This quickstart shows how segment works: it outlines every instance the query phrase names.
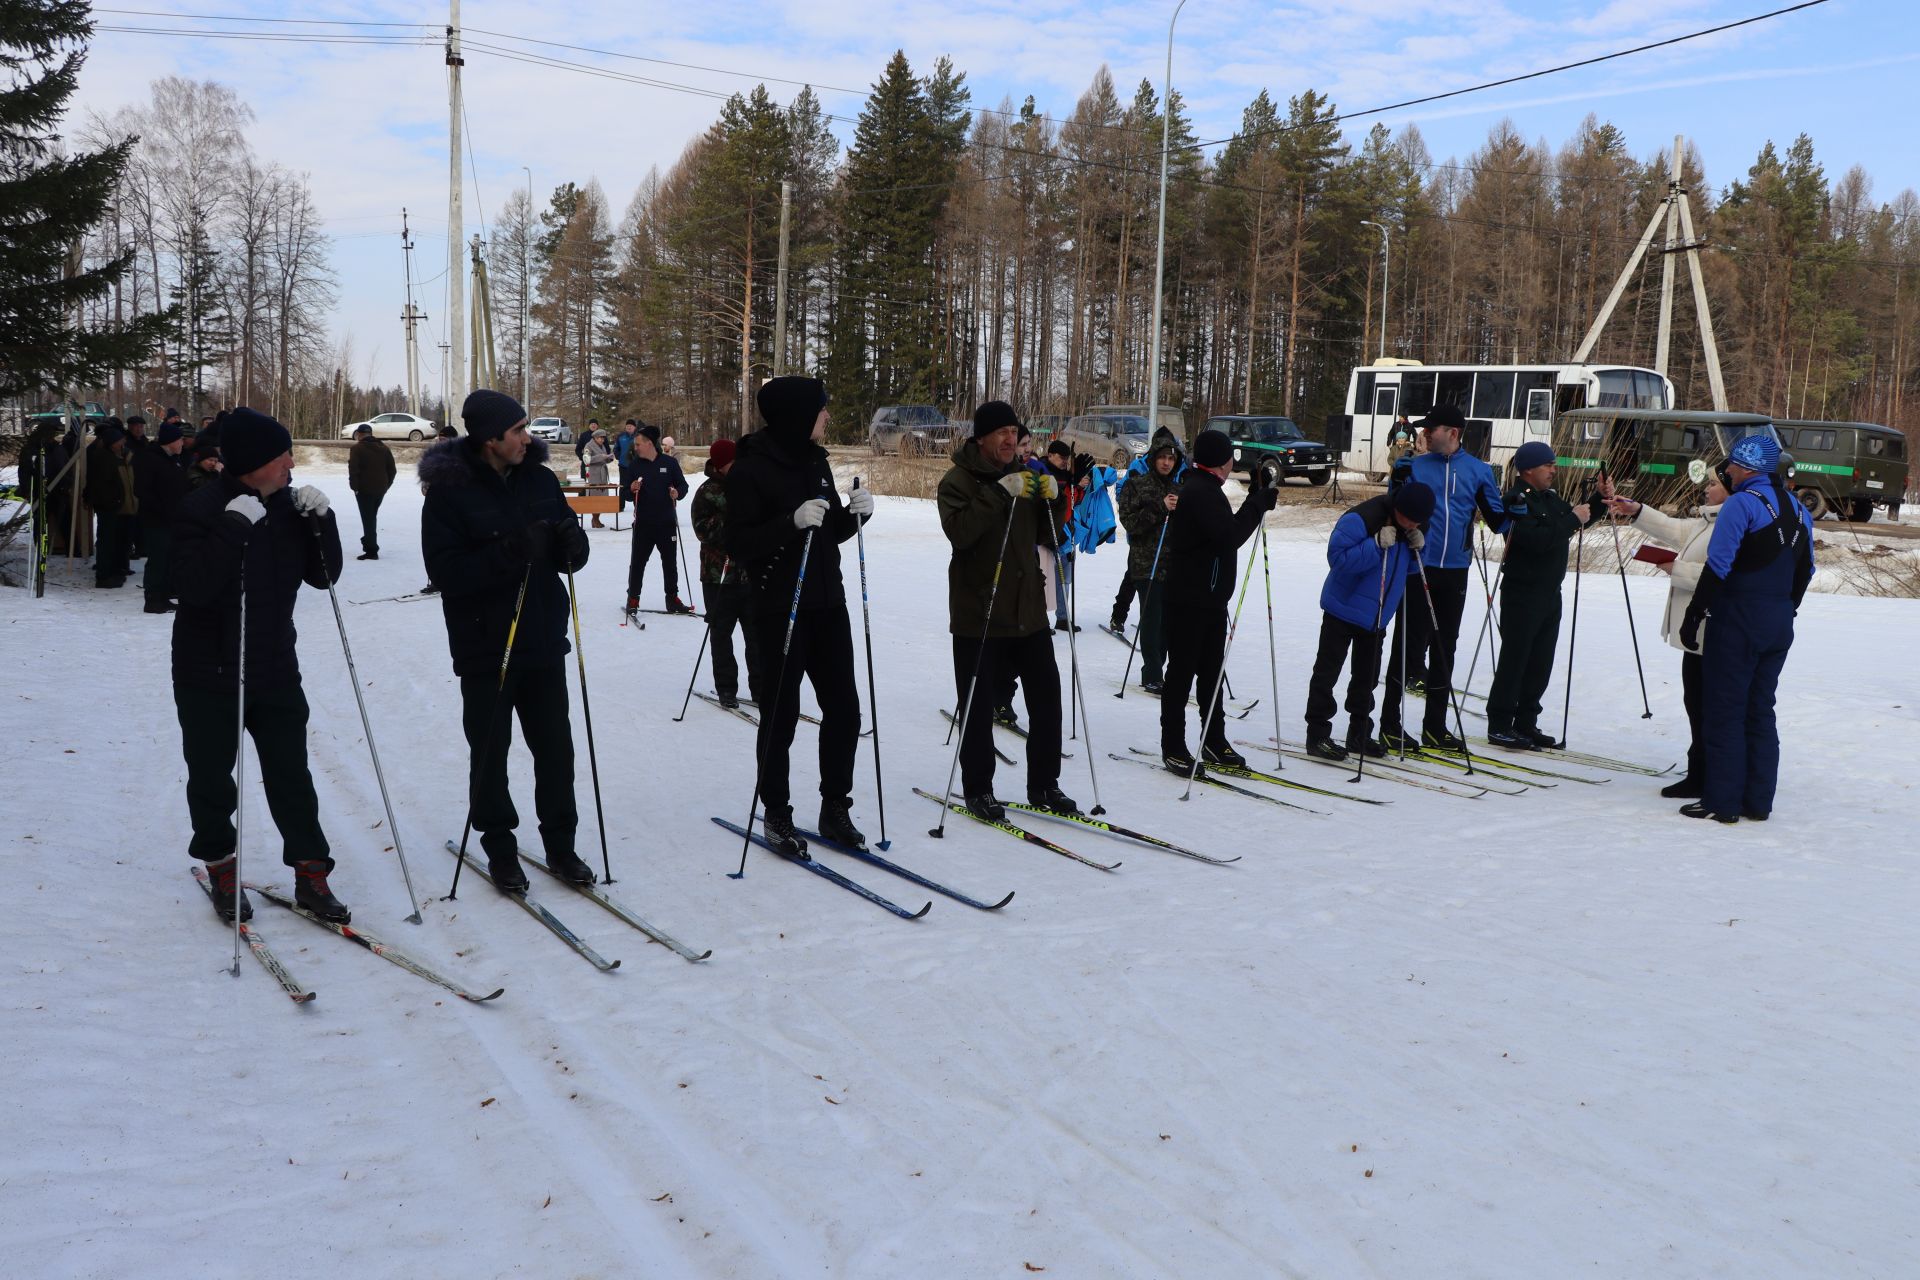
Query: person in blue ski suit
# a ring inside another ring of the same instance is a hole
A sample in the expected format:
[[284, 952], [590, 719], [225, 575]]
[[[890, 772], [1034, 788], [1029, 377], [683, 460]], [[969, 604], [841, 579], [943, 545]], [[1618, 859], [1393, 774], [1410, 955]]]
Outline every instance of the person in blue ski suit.
[[[1742, 817], [1761, 822], [1771, 815], [1778, 777], [1779, 743], [1775, 714], [1775, 690], [1793, 639], [1793, 619], [1814, 573], [1812, 518], [1778, 476], [1779, 445], [1772, 437], [1753, 435], [1736, 442], [1724, 470], [1731, 493], [1714, 525], [1705, 566], [1681, 629], [1682, 642], [1690, 652], [1702, 652], [1705, 787], [1701, 798], [1681, 808], [1682, 815], [1733, 824]], [[1713, 620], [1702, 649], [1698, 629], [1707, 617]]]
[[[1326, 551], [1329, 568], [1320, 599], [1323, 616], [1306, 706], [1307, 750], [1319, 758], [1340, 761], [1351, 751], [1382, 757], [1386, 751], [1372, 737], [1372, 715], [1385, 626], [1395, 615], [1408, 582], [1407, 567], [1425, 544], [1424, 530], [1436, 507], [1432, 489], [1416, 482], [1349, 508], [1336, 524]], [[1334, 688], [1342, 667], [1352, 653], [1346, 705], [1349, 719], [1345, 750], [1332, 740], [1332, 725], [1336, 707]]]
[[[1400, 717], [1403, 652], [1409, 672], [1404, 675], [1408, 686], [1428, 689], [1422, 731], [1410, 744], [1461, 751], [1465, 745], [1447, 725], [1455, 657], [1474, 547], [1473, 519], [1477, 513], [1496, 534], [1508, 524], [1494, 468], [1460, 447], [1466, 419], [1458, 406], [1437, 405], [1414, 427], [1425, 432], [1427, 450], [1396, 465], [1391, 490], [1410, 482], [1425, 484], [1436, 496], [1435, 514], [1426, 531], [1424, 557], [1427, 585], [1433, 599], [1430, 613], [1423, 595], [1398, 615], [1388, 663], [1382, 717], [1382, 737], [1394, 746], [1403, 733]], [[1417, 576], [1421, 565], [1410, 563], [1408, 572]]]

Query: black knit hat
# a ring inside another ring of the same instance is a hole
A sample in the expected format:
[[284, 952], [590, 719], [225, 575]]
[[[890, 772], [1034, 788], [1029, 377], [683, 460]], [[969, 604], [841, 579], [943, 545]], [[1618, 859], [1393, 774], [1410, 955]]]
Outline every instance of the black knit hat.
[[1401, 485], [1394, 491], [1392, 506], [1395, 511], [1424, 526], [1433, 514], [1436, 507], [1436, 496], [1432, 488], [1423, 482], [1409, 480]]
[[461, 412], [468, 437], [477, 442], [499, 439], [527, 418], [527, 413], [517, 400], [503, 392], [483, 388], [471, 392], [464, 401]]
[[1200, 433], [1194, 442], [1193, 459], [1197, 466], [1204, 468], [1228, 465], [1232, 462], [1232, 442], [1224, 432], [1210, 429]]
[[1425, 430], [1440, 427], [1464, 431], [1465, 423], [1464, 414], [1458, 406], [1447, 404], [1440, 404], [1432, 407], [1423, 419], [1410, 425], [1417, 429]]
[[[637, 434], [649, 440], [657, 449], [660, 445], [661, 439], [661, 432], [657, 426], [650, 424], [642, 424], [638, 429]], [[811, 419], [808, 424], [809, 433], [811, 429]]]
[[824, 383], [817, 379], [798, 376], [782, 376], [767, 380], [757, 391], [756, 402], [767, 429], [775, 438], [796, 444], [808, 441], [820, 411], [828, 404], [828, 394]]
[[285, 427], [269, 415], [244, 407], [224, 411], [216, 420], [215, 426], [219, 429], [221, 454], [224, 468], [236, 477], [243, 477], [289, 452], [292, 446], [290, 434]]
[[162, 424], [159, 429], [154, 443], [162, 447], [175, 441], [182, 439], [184, 435], [181, 424], [176, 421], [170, 421]]
[[972, 438], [977, 440], [986, 435], [1008, 426], [1019, 427], [1023, 425], [1013, 407], [1006, 402], [996, 400], [983, 403], [974, 412], [973, 419]]

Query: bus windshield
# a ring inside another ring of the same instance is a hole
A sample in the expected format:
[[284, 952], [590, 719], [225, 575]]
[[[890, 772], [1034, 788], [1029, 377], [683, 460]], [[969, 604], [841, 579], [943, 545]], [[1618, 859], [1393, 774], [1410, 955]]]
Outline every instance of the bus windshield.
[[1245, 440], [1258, 443], [1279, 443], [1303, 438], [1301, 431], [1291, 419], [1283, 417], [1267, 417], [1249, 420], [1245, 424]]
[[1594, 372], [1595, 393], [1592, 406], [1663, 410], [1669, 408], [1665, 385], [1658, 375], [1646, 370], [1622, 369], [1602, 369]]

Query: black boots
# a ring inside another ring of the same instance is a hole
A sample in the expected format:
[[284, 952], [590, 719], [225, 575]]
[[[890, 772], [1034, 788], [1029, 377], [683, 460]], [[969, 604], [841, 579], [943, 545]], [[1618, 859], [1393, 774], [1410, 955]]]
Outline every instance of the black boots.
[[1740, 820], [1739, 815], [1717, 813], [1709, 809], [1703, 801], [1697, 800], [1682, 807], [1679, 811], [1682, 816], [1698, 819], [1709, 819], [1724, 825], [1734, 825]]
[[236, 895], [238, 900], [240, 917], [243, 922], [251, 920], [253, 912], [250, 903], [243, 893], [239, 893], [236, 860], [232, 854], [227, 858], [207, 863], [206, 868], [211, 886], [214, 909], [222, 921], [231, 924], [234, 918]]
[[525, 871], [518, 858], [517, 843], [512, 831], [481, 833], [480, 842], [485, 855], [489, 874], [497, 888], [505, 893], [524, 894], [530, 886]]
[[850, 816], [851, 800], [823, 800], [818, 820], [818, 832], [824, 841], [850, 848], [863, 849], [867, 847], [865, 835], [853, 824]]
[[1028, 803], [1038, 808], [1065, 815], [1077, 815], [1081, 812], [1076, 803], [1055, 785], [1038, 792], [1029, 792]]
[[591, 867], [571, 851], [557, 852], [548, 850], [546, 862], [549, 871], [561, 880], [579, 887], [595, 885], [597, 877]]
[[665, 609], [668, 614], [691, 614], [695, 612], [692, 607], [686, 604], [677, 595], [669, 597], [666, 603]]
[[1690, 776], [1686, 776], [1661, 789], [1660, 794], [1663, 798], [1698, 799], [1703, 795], [1704, 788], [1702, 782]]
[[807, 844], [797, 833], [792, 820], [791, 808], [774, 809], [769, 807], [762, 816], [762, 833], [771, 850], [783, 856], [798, 859], [807, 859]]
[[1006, 811], [1003, 805], [990, 793], [975, 794], [964, 797], [964, 807], [973, 815], [987, 822], [999, 823], [1006, 821]]
[[1222, 744], [1203, 747], [1203, 759], [1207, 764], [1236, 769], [1247, 769], [1247, 763], [1245, 757], [1229, 745]]
[[348, 924], [351, 918], [349, 908], [334, 896], [329, 887], [328, 881], [331, 865], [327, 859], [302, 861], [295, 865], [296, 890], [295, 899], [298, 905], [324, 920], [338, 924]]
[[1539, 749], [1533, 739], [1520, 731], [1509, 729], [1489, 729], [1487, 739], [1488, 745], [1518, 751], [1533, 751]]
[[1348, 752], [1328, 737], [1319, 737], [1309, 741], [1306, 749], [1308, 754], [1316, 758], [1338, 763], [1346, 761]]

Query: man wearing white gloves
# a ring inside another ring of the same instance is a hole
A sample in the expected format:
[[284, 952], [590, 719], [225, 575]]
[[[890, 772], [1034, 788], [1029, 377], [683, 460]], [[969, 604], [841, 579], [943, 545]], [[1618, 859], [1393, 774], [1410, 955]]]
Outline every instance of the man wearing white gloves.
[[757, 392], [757, 404], [766, 425], [741, 441], [728, 479], [724, 542], [727, 554], [747, 571], [762, 667], [753, 683], [772, 694], [773, 706], [763, 707], [758, 746], [759, 793], [764, 805], [762, 832], [776, 852], [804, 857], [807, 844], [794, 828], [788, 775], [790, 750], [799, 714], [801, 675], [811, 683], [821, 711], [818, 754], [821, 802], [818, 831], [828, 842], [865, 848], [865, 838], [850, 819], [851, 796], [861, 714], [855, 678], [853, 643], [840, 566], [840, 548], [873, 513], [873, 498], [865, 488], [855, 489], [844, 505], [834, 487], [828, 455], [822, 446], [829, 418], [825, 385], [812, 378], [787, 376], [770, 379]]
[[[290, 487], [293, 465], [289, 431], [268, 415], [240, 407], [217, 418], [223, 471], [184, 500], [174, 523], [174, 579], [179, 599], [172, 639], [172, 680], [187, 772], [186, 795], [193, 832], [189, 853], [207, 863], [217, 912], [229, 922], [235, 909], [246, 919], [252, 912], [237, 884], [234, 774], [242, 697], [271, 815], [282, 836], [282, 859], [295, 870], [299, 904], [332, 921], [347, 922], [350, 913], [327, 886], [334, 863], [318, 818], [318, 802], [305, 757], [308, 708], [301, 684], [292, 613], [301, 583], [322, 589], [339, 578], [343, 560], [337, 525], [324, 493], [312, 486]], [[245, 595], [245, 674], [240, 678], [242, 591]]]

